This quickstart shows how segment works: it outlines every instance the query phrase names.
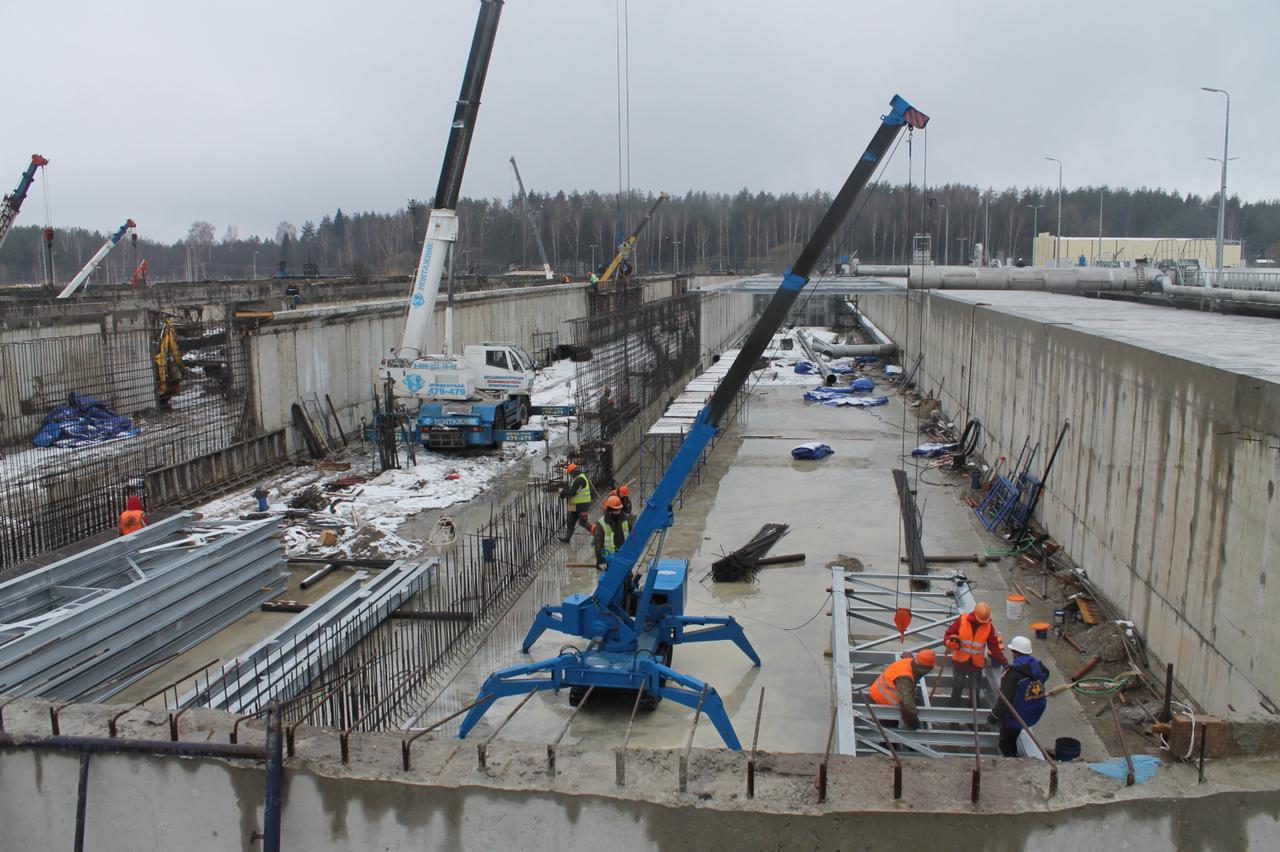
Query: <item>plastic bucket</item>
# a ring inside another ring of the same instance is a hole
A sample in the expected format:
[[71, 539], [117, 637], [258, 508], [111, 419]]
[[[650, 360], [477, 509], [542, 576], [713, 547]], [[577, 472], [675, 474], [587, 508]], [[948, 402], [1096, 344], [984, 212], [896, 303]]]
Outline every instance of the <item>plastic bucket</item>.
[[982, 487], [982, 483], [983, 477], [980, 469], [974, 469], [971, 473], [970, 485], [972, 490], [980, 490]]
[[1081, 750], [1081, 744], [1079, 740], [1068, 737], [1060, 737], [1055, 740], [1054, 753], [1054, 760], [1061, 762], [1065, 762], [1073, 760], [1079, 757]]
[[1065, 609], [1055, 609], [1053, 612], [1053, 623], [1060, 626], [1065, 624], [1067, 614]]
[[1018, 594], [1011, 594], [1007, 596], [1006, 605], [1006, 615], [1009, 620], [1018, 620], [1022, 618], [1025, 604], [1025, 597]]
[[1050, 626], [1048, 622], [1038, 621], [1030, 624], [1031, 629], [1034, 631], [1036, 638], [1041, 639], [1047, 639]]

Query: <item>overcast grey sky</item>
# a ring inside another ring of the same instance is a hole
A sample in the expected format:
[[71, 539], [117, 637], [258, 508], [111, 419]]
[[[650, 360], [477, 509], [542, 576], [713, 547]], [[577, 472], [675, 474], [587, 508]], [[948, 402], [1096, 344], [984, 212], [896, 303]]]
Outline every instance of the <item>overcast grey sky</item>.
[[[1216, 191], [1222, 140], [1223, 100], [1199, 86], [1225, 87], [1233, 94], [1230, 192], [1252, 199], [1280, 197], [1280, 173], [1273, 154], [1280, 127], [1275, 88], [1280, 79], [1280, 3], [1275, 0], [1146, 0], [857, 2], [853, 0], [630, 0], [631, 183], [639, 189], [799, 191], [837, 189], [896, 92], [930, 115], [928, 179], [996, 186], [1057, 183], [1056, 167], [1044, 155], [1062, 158], [1066, 185], [1161, 186], [1208, 195]], [[144, 236], [174, 241], [197, 219], [270, 236], [281, 219], [300, 224], [337, 209], [388, 211], [433, 192], [478, 7], [476, 0], [132, 2], [65, 0], [40, 5], [0, 0], [0, 29], [8, 55], [0, 152], [0, 189], [10, 190], [33, 151], [49, 156], [54, 223], [110, 229], [132, 216]], [[507, 0], [502, 18], [462, 194], [506, 196], [515, 189], [507, 158], [514, 154], [530, 189], [616, 189], [615, 0]], [[39, 223], [43, 189], [38, 186], [20, 223]], [[888, 178], [906, 179], [906, 159], [900, 151]]]

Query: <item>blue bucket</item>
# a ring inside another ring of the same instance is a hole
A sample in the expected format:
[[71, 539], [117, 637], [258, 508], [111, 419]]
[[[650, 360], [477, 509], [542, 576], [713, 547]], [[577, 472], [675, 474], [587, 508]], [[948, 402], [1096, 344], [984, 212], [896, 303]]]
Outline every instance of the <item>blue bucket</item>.
[[1060, 737], [1055, 740], [1054, 753], [1054, 759], [1059, 762], [1065, 762], [1073, 760], [1079, 757], [1081, 752], [1081, 744], [1079, 740], [1068, 737]]

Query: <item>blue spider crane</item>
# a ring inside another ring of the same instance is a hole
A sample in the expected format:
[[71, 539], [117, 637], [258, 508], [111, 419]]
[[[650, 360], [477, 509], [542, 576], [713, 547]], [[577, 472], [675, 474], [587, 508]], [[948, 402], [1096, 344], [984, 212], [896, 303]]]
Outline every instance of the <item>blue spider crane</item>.
[[[741, 748], [720, 696], [709, 684], [671, 668], [673, 647], [687, 642], [732, 641], [758, 667], [760, 660], [741, 627], [732, 616], [692, 616], [684, 613], [687, 591], [687, 560], [660, 557], [666, 532], [674, 523], [673, 502], [718, 429], [720, 421], [792, 307], [824, 251], [902, 128], [924, 128], [929, 118], [896, 94], [872, 139], [757, 322], [708, 404], [703, 408], [618, 552], [609, 557], [592, 595], [573, 594], [559, 604], [542, 607], [521, 646], [526, 653], [546, 629], [589, 640], [585, 650], [568, 645], [557, 657], [495, 671], [484, 681], [475, 704], [461, 723], [459, 737], [465, 737], [498, 698], [541, 690], [570, 688], [570, 702], [576, 705], [589, 688], [643, 691], [644, 706], [652, 709], [663, 697], [694, 709], [700, 704], [729, 749]], [[642, 569], [640, 563], [654, 534], [660, 534], [654, 555]]]

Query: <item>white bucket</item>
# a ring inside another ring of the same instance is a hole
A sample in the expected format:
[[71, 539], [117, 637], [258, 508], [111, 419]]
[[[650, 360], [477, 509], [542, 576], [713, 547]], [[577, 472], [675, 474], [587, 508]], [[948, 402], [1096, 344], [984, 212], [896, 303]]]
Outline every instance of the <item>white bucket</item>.
[[1006, 615], [1009, 620], [1019, 620], [1023, 617], [1023, 613], [1025, 605], [1025, 597], [1017, 594], [1011, 594], [1007, 596], [1006, 605]]

